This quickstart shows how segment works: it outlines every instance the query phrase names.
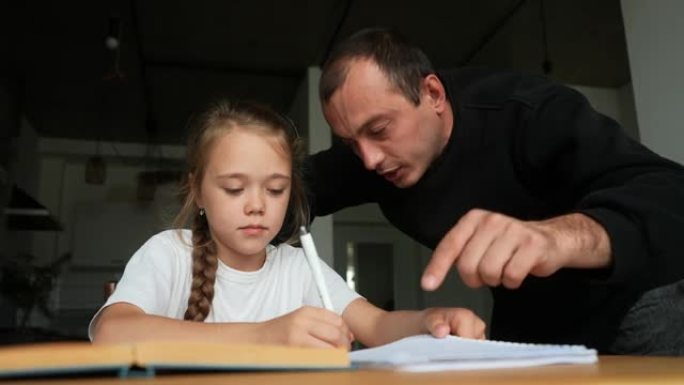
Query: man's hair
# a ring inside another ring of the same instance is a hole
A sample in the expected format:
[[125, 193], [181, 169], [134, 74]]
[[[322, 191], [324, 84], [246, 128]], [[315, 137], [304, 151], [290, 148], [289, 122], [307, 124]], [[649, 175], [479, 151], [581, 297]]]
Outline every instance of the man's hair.
[[335, 46], [323, 66], [319, 87], [319, 97], [324, 104], [328, 102], [337, 89], [343, 84], [346, 78], [350, 62], [360, 59], [369, 59], [376, 63], [381, 70], [388, 78], [392, 85], [408, 99], [416, 105], [420, 103], [421, 82], [424, 77], [435, 72], [429, 59], [421, 49], [409, 42], [406, 38], [395, 31], [381, 28], [374, 28], [361, 30], [342, 41]]

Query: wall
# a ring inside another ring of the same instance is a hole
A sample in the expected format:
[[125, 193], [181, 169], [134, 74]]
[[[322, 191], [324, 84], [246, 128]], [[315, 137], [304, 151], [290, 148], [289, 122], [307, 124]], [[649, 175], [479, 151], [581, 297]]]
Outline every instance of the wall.
[[177, 146], [165, 146], [150, 148], [142, 144], [100, 143], [100, 154], [106, 161], [106, 180], [101, 186], [85, 183], [86, 162], [96, 151], [96, 143], [88, 141], [40, 138], [34, 156], [38, 165], [36, 198], [58, 217], [64, 228], [63, 232], [37, 232], [32, 235], [32, 254], [36, 256], [37, 264], [46, 264], [66, 253], [72, 253], [72, 259], [63, 272], [52, 297], [52, 306], [58, 309], [57, 316], [50, 322], [36, 314], [31, 322], [35, 326], [47, 326], [69, 335], [84, 336], [88, 320], [103, 301], [103, 286], [106, 281], [118, 279], [131, 255], [148, 237], [169, 225], [178, 208], [175, 182], [157, 186], [153, 201], [141, 201], [138, 197], [138, 173], [158, 169], [178, 170], [182, 164], [184, 148]]
[[681, 123], [684, 89], [684, 52], [682, 40], [684, 40], [684, 25], [682, 21], [684, 13], [684, 2], [677, 0], [644, 1], [638, 0], [621, 0], [630, 68], [636, 103], [636, 114], [638, 119], [642, 142], [656, 152], [680, 163], [684, 163], [684, 131]]
[[[302, 130], [301, 134], [306, 140], [309, 155], [330, 147], [331, 137], [329, 129], [320, 109], [317, 93], [320, 69], [311, 66], [307, 71], [296, 94], [289, 112], [297, 124]], [[320, 258], [333, 267], [334, 262], [333, 251], [333, 215], [322, 217], [317, 217], [311, 226], [311, 234], [314, 239]]]
[[[19, 136], [11, 140], [10, 150], [8, 165], [8, 182], [15, 184], [32, 196], [36, 197], [39, 181], [36, 175], [40, 174], [40, 165], [38, 161], [35, 157], [39, 140], [37, 132], [26, 119], [21, 119]], [[24, 231], [12, 231], [8, 233], [12, 240], [3, 249], [9, 255], [15, 255], [16, 253], [29, 251], [32, 241], [32, 233]]]
[[632, 138], [639, 139], [639, 134], [634, 109], [634, 102], [631, 84], [629, 83], [622, 87], [616, 88], [593, 87], [577, 85], [568, 85], [572, 88], [580, 92], [587, 98], [594, 109], [615, 120], [621, 124], [625, 130]]
[[[18, 136], [11, 138], [2, 138], [3, 142], [0, 148], [4, 153], [0, 154], [1, 161], [0, 168], [0, 208], [3, 212], [0, 216], [1, 221], [0, 228], [0, 263], [4, 264], [7, 259], [12, 259], [22, 254], [30, 253], [33, 240], [33, 233], [26, 231], [12, 231], [6, 228], [4, 210], [6, 204], [10, 200], [12, 188], [15, 184], [32, 196], [36, 196], [38, 183], [39, 163], [35, 158], [38, 140], [38, 136], [35, 130], [27, 120], [20, 118], [17, 132], [7, 133]], [[17, 315], [16, 310], [11, 302], [0, 296], [0, 327], [12, 327], [16, 324]], [[14, 127], [9, 127], [12, 132]]]
[[[320, 76], [320, 68], [312, 67], [307, 70], [308, 96], [308, 116], [309, 120], [308, 141], [309, 153], [312, 154], [323, 150], [329, 148], [332, 142], [331, 134], [326, 121], [323, 116], [318, 97], [318, 83]], [[319, 217], [314, 223], [312, 227], [312, 235], [317, 241], [317, 247], [320, 254], [325, 261], [332, 265], [333, 247], [333, 215], [329, 215], [324, 217]]]

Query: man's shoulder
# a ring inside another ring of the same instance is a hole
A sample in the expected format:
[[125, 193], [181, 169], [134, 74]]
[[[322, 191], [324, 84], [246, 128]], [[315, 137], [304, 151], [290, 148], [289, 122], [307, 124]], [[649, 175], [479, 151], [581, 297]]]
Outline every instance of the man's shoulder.
[[541, 75], [522, 71], [489, 69], [489, 68], [467, 67], [441, 71], [437, 74], [446, 85], [450, 101], [461, 108], [494, 109], [502, 108], [505, 103], [514, 102], [524, 106], [534, 108], [550, 96], [567, 88], [561, 84]]

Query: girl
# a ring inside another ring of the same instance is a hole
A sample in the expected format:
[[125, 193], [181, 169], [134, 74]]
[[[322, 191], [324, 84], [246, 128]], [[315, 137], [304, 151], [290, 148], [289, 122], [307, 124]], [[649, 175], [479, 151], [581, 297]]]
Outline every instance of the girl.
[[200, 116], [195, 132], [188, 144], [188, 172], [183, 186], [184, 204], [175, 222], [181, 228], [190, 221], [192, 230], [168, 230], [153, 236], [131, 258], [115, 291], [90, 322], [89, 335], [94, 342], [120, 342], [150, 339], [199, 339], [216, 341], [262, 343], [322, 347], [349, 347], [354, 337], [367, 346], [379, 345], [414, 334], [427, 333], [442, 337], [450, 333], [473, 338], [484, 338], [484, 323], [471, 311], [459, 308], [433, 308], [422, 311], [384, 311], [372, 305], [349, 288], [331, 268], [322, 263], [324, 275], [332, 297], [335, 312], [323, 309], [313, 278], [302, 250], [286, 244], [273, 245], [269, 244], [279, 234], [289, 235], [289, 241], [296, 240], [298, 228], [308, 220], [305, 197], [299, 173], [301, 146], [290, 122], [268, 108], [255, 104], [220, 102]]

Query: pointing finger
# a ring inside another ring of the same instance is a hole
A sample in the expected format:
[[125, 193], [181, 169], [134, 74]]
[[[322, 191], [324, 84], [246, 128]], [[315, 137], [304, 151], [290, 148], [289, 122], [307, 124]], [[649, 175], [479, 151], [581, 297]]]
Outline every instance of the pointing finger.
[[434, 251], [430, 261], [426, 267], [421, 281], [421, 285], [424, 290], [434, 290], [439, 287], [461, 253], [465, 245], [475, 232], [480, 217], [485, 214], [483, 210], [472, 210], [462, 217], [458, 222], [444, 237], [437, 246]]

